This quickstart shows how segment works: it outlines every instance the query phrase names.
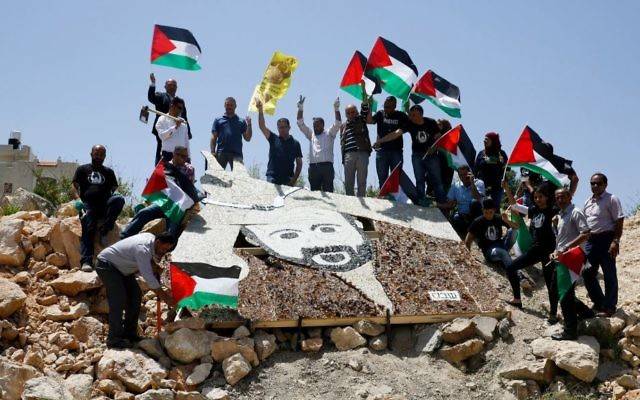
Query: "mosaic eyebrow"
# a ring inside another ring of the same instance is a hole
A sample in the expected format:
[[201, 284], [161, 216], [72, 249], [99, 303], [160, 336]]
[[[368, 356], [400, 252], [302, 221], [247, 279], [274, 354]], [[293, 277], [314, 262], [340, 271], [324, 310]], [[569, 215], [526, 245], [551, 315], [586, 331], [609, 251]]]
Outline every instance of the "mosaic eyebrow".
[[301, 233], [303, 231], [299, 230], [290, 228], [285, 228], [283, 229], [277, 230], [273, 232], [270, 233], [269, 236], [275, 235], [275, 234], [283, 232], [297, 232]]
[[322, 223], [320, 224], [314, 224], [309, 228], [312, 230], [314, 230], [318, 228], [319, 227], [330, 226], [334, 226], [338, 227], [342, 225], [336, 224], [326, 223]]

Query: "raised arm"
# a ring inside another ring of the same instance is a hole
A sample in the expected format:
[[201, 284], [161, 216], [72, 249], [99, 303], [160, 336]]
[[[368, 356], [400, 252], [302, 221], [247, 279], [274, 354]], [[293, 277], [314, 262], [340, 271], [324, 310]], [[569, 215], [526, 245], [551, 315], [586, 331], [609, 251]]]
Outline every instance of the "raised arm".
[[333, 125], [331, 126], [328, 132], [330, 136], [335, 137], [340, 130], [342, 126], [340, 108], [340, 101], [339, 97], [337, 97], [333, 104], [335, 117], [335, 121]]
[[508, 213], [505, 211], [501, 213], [502, 221], [508, 226], [513, 229], [518, 229], [520, 225], [519, 223], [510, 219]]
[[298, 112], [297, 110], [297, 124], [300, 130], [307, 138], [307, 139], [311, 140], [312, 136], [312, 132], [310, 128], [304, 123], [303, 110], [305, 98], [301, 94], [297, 103]]
[[148, 101], [155, 105], [157, 108], [157, 103], [159, 102], [158, 95], [155, 90], [156, 79], [153, 73], [151, 73], [150, 76], [150, 85], [148, 89]]
[[501, 184], [506, 196], [507, 196], [508, 203], [512, 205], [516, 204], [516, 200], [512, 193], [509, 185], [507, 179], [503, 180]]
[[243, 132], [243, 137], [245, 141], [249, 142], [251, 140], [252, 136], [252, 127], [251, 118], [250, 116], [246, 116], [245, 118], [246, 128], [244, 134]]
[[256, 108], [258, 109], [259, 123], [259, 127], [266, 139], [268, 140], [271, 134], [271, 132], [266, 126], [264, 117], [263, 106], [262, 101], [256, 97], [255, 102]]
[[577, 190], [579, 181], [579, 178], [575, 172], [569, 177], [570, 179], [570, 181], [569, 190], [572, 197], [574, 196]]

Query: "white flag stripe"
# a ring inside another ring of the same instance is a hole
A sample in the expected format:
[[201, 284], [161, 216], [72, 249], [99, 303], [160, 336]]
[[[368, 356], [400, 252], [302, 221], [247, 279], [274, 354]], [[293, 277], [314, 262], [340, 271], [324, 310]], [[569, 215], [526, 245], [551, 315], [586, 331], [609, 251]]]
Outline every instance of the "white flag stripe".
[[538, 167], [547, 171], [554, 177], [563, 185], [569, 185], [570, 181], [569, 177], [565, 174], [561, 173], [554, 167], [552, 163], [537, 153], [533, 150], [535, 160], [536, 160], [534, 164]]
[[178, 41], [172, 40], [171, 42], [177, 47], [169, 53], [173, 54], [185, 56], [197, 60], [201, 54], [199, 49], [194, 45], [189, 43]]
[[454, 108], [458, 109], [462, 107], [461, 106], [460, 102], [456, 99], [448, 96], [436, 90], [436, 99], [444, 106], [448, 108]]
[[418, 77], [412, 69], [408, 66], [390, 56], [390, 59], [393, 65], [384, 67], [386, 69], [398, 76], [410, 86], [415, 83], [418, 79]]
[[204, 292], [230, 296], [238, 296], [239, 280], [234, 278], [224, 278], [206, 279], [195, 276], [192, 276], [196, 283], [194, 290], [194, 292]]
[[165, 178], [168, 188], [163, 189], [162, 191], [168, 198], [179, 206], [181, 210], [185, 211], [193, 206], [195, 202], [171, 179]]

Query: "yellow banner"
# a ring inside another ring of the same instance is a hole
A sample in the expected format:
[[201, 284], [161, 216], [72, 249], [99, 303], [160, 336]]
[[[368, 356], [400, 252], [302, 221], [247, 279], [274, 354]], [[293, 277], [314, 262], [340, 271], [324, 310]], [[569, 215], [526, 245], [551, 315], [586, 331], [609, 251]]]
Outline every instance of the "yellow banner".
[[285, 95], [289, 88], [293, 72], [297, 69], [298, 62], [295, 57], [286, 55], [276, 50], [265, 72], [261, 82], [255, 89], [250, 102], [249, 109], [250, 112], [257, 112], [254, 99], [259, 98], [263, 104], [263, 111], [267, 114], [274, 115], [277, 101]]

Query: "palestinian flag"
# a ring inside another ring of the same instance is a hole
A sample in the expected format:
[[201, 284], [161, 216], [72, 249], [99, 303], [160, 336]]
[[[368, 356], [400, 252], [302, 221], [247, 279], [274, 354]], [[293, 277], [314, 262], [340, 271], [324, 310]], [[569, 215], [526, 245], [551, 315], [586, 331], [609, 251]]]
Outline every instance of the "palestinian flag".
[[452, 84], [429, 69], [418, 81], [413, 88], [410, 96], [411, 100], [414, 104], [418, 104], [425, 99], [439, 108], [451, 117], [460, 118], [461, 116], [460, 91], [458, 87]]
[[[515, 256], [517, 257], [523, 254], [529, 250], [532, 244], [533, 240], [530, 232], [523, 218], [520, 214], [516, 212], [511, 212], [511, 220], [519, 224], [518, 230], [516, 232], [516, 239], [513, 248]], [[517, 204], [522, 204], [522, 200], [521, 198], [517, 200]]]
[[411, 203], [416, 204], [418, 196], [417, 188], [411, 180], [402, 169], [402, 163], [399, 163], [393, 170], [380, 189], [378, 197], [387, 199], [406, 204]]
[[202, 68], [197, 63], [201, 50], [199, 45], [190, 31], [185, 29], [159, 25], [155, 25], [151, 51], [151, 63], [154, 64], [188, 70], [199, 70]]
[[[196, 192], [192, 183], [190, 188], [183, 182], [187, 178], [172, 168], [172, 164], [163, 162], [159, 162], [148, 181], [142, 193], [142, 197], [147, 201], [160, 207], [166, 216], [174, 223], [179, 224], [184, 216], [186, 210], [192, 207], [196, 201], [193, 197], [192, 191]], [[182, 184], [182, 188], [179, 184]]]
[[433, 144], [433, 147], [446, 155], [449, 167], [455, 170], [462, 166], [469, 166], [473, 171], [476, 155], [476, 151], [469, 137], [461, 124], [460, 124], [444, 134]]
[[[367, 59], [360, 51], [356, 51], [353, 56], [345, 72], [340, 84], [340, 88], [354, 97], [362, 101], [364, 100], [362, 94], [361, 81], [365, 81], [365, 90], [368, 95], [377, 94], [381, 92], [381, 88], [378, 82], [370, 79], [370, 78], [364, 75], [365, 67], [366, 69]], [[377, 109], [377, 102], [374, 100], [371, 108], [374, 113]]]
[[576, 246], [563, 253], [557, 258], [556, 269], [559, 299], [562, 300], [573, 285], [579, 278], [584, 267], [587, 262], [585, 252], [578, 246]]
[[412, 87], [418, 77], [418, 72], [417, 68], [406, 51], [400, 48], [393, 43], [379, 36], [369, 56], [365, 70], [365, 75], [374, 81], [379, 81], [383, 89], [388, 93], [403, 100], [408, 98]]
[[526, 125], [510, 156], [507, 165], [510, 167], [522, 167], [538, 174], [545, 178], [559, 187], [569, 184], [569, 176], [575, 173], [572, 167], [572, 161], [563, 158], [554, 154], [552, 145], [543, 141], [538, 134]]
[[170, 279], [172, 295], [179, 307], [185, 307], [194, 310], [210, 305], [214, 305], [236, 309], [238, 305], [238, 287], [241, 268], [237, 266], [225, 268], [213, 266], [209, 264], [196, 262], [190, 263], [177, 263], [170, 263]]

